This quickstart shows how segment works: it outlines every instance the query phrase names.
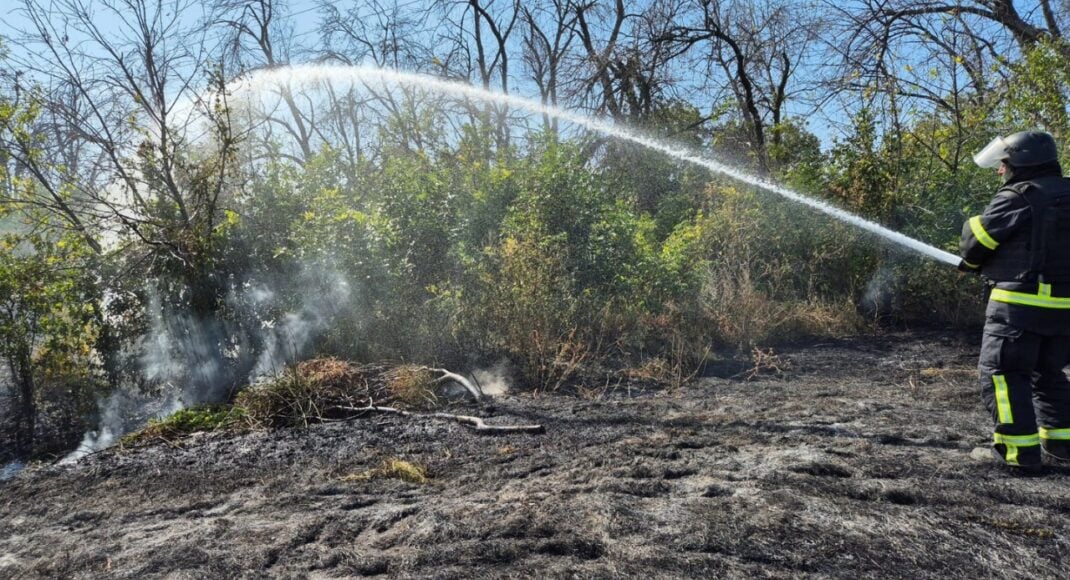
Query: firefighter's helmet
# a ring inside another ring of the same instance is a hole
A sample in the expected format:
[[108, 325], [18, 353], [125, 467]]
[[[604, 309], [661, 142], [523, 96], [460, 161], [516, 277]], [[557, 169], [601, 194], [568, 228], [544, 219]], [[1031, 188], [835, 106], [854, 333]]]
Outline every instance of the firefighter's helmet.
[[1054, 138], [1048, 133], [1040, 131], [1026, 131], [1012, 134], [1005, 137], [996, 137], [978, 153], [974, 154], [973, 158], [978, 167], [997, 168], [1003, 161], [1014, 167], [1030, 167], [1058, 160], [1057, 148]]

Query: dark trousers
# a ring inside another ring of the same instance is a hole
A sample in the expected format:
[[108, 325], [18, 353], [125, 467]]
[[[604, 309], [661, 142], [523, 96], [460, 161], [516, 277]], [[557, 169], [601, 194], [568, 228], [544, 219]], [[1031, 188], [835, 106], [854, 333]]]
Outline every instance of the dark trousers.
[[989, 319], [984, 329], [979, 366], [983, 399], [995, 422], [994, 444], [1009, 463], [1034, 463], [1040, 460], [1039, 438], [1046, 433], [1064, 433], [1070, 426], [1070, 382], [1062, 370], [1070, 360], [1070, 336], [1048, 336], [1024, 330], [1009, 324]]

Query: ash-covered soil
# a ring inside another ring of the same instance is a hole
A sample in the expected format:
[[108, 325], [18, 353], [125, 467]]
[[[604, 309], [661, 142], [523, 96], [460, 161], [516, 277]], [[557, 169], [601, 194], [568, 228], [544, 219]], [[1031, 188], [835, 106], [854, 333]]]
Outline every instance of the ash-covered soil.
[[[989, 420], [982, 408], [973, 372], [978, 337], [927, 333], [829, 340], [777, 350], [748, 381], [750, 361], [721, 366], [722, 377], [705, 377], [678, 391], [630, 392], [623, 386], [589, 385], [582, 396], [517, 394], [498, 398], [489, 409], [461, 409], [496, 423], [542, 423], [546, 434], [480, 435], [451, 422], [383, 415], [293, 429], [233, 435], [212, 432], [168, 445], [103, 452], [72, 466], [33, 466], [0, 486], [0, 577], [167, 577], [171, 578], [396, 576], [401, 577], [882, 577], [1057, 578], [1070, 574], [1070, 468], [1048, 467], [1043, 477], [1019, 478], [970, 455], [989, 441]], [[390, 457], [426, 466], [430, 482], [422, 484], [382, 477], [344, 479], [378, 468]]]

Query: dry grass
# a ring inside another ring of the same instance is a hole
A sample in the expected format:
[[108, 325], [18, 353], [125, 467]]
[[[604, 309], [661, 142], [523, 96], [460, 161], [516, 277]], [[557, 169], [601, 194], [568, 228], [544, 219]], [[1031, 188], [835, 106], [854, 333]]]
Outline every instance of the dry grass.
[[710, 275], [705, 288], [703, 304], [706, 318], [711, 322], [714, 336], [724, 343], [739, 348], [749, 348], [811, 335], [832, 336], [856, 333], [867, 324], [858, 313], [853, 303], [847, 299], [837, 302], [830, 302], [811, 297], [807, 299], [781, 300], [772, 298], [752, 279], [746, 269], [733, 273], [715, 273]]
[[536, 331], [531, 332], [531, 354], [525, 362], [526, 374], [533, 377], [540, 391], [557, 391], [580, 371], [593, 355], [591, 347], [578, 336], [578, 329], [572, 328], [566, 335], [558, 337], [549, 337]]
[[375, 479], [395, 479], [418, 484], [427, 484], [429, 480], [426, 468], [418, 464], [397, 458], [388, 458], [377, 468], [344, 476], [339, 479], [345, 482], [356, 482], [369, 481]]
[[249, 387], [239, 393], [234, 405], [245, 409], [248, 422], [255, 427], [301, 426], [337, 415], [338, 407], [360, 407], [372, 404], [393, 403], [393, 398], [383, 382], [383, 367], [359, 366], [333, 358], [323, 358], [304, 361], [288, 369], [279, 377]]
[[666, 386], [671, 389], [677, 390], [697, 376], [703, 369], [710, 358], [711, 350], [706, 339], [689, 326], [694, 323], [685, 317], [674, 316], [661, 330], [661, 334], [666, 335], [662, 340], [662, 354], [645, 359], [639, 366], [625, 369], [622, 374], [625, 378], [643, 381], [653, 381]]
[[629, 368], [624, 371], [624, 375], [629, 378], [642, 380], [661, 381], [670, 374], [671, 365], [664, 357], [657, 356], [648, 359], [637, 367]]
[[765, 350], [754, 347], [751, 354], [752, 367], [739, 375], [746, 381], [750, 381], [760, 376], [782, 376], [788, 368], [787, 366], [771, 347]]
[[928, 378], [965, 377], [972, 377], [977, 375], [977, 371], [974, 367], [966, 368], [943, 368], [931, 367], [920, 370], [920, 376]]
[[386, 382], [386, 387], [394, 400], [401, 406], [414, 409], [425, 409], [437, 406], [438, 400], [435, 394], [435, 387], [436, 377], [430, 368], [412, 365], [402, 365], [388, 371], [384, 375]]

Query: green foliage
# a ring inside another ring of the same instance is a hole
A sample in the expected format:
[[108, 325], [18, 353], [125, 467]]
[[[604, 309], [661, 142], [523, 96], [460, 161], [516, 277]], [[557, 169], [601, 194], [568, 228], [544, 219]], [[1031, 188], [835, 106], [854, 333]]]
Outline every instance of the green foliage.
[[88, 267], [92, 253], [79, 238], [72, 235], [53, 240], [38, 234], [7, 233], [0, 237], [0, 360], [11, 372], [16, 394], [14, 414], [17, 453], [30, 453], [37, 428], [37, 415], [42, 404], [58, 407], [68, 422], [75, 421], [87, 402], [99, 393], [95, 380], [96, 365], [93, 348], [99, 331], [97, 286]]
[[[709, 176], [706, 170], [673, 159], [664, 154], [656, 153], [639, 144], [611, 140], [604, 145], [604, 153], [599, 157], [596, 172], [600, 183], [617, 199], [643, 214], [661, 214], [664, 208], [672, 206], [678, 213], [665, 215], [659, 222], [658, 235], [663, 239], [679, 221], [694, 216], [694, 202], [701, 194], [703, 185]], [[694, 150], [700, 150], [709, 138], [706, 120], [693, 105], [680, 101], [673, 101], [664, 104], [650, 114], [636, 130], [673, 144]], [[680, 220], [669, 223], [674, 217]]]
[[801, 123], [795, 120], [788, 120], [772, 128], [773, 135], [768, 149], [768, 153], [776, 175], [788, 186], [799, 191], [817, 193], [826, 191], [824, 169], [828, 161], [826, 156], [821, 150], [820, 142], [817, 136], [807, 131]]
[[467, 341], [486, 353], [501, 352], [516, 361], [524, 375], [537, 387], [548, 387], [557, 384], [576, 371], [575, 365], [569, 366], [568, 361], [580, 362], [587, 348], [576, 338], [576, 329], [581, 323], [583, 305], [577, 283], [565, 260], [566, 246], [560, 238], [506, 238], [500, 246], [488, 252], [487, 262], [482, 265], [483, 273], [468, 284], [472, 291], [462, 293], [468, 300], [454, 300], [458, 313], [456, 331]]
[[87, 268], [91, 254], [77, 237], [69, 236], [53, 240], [34, 234], [7, 234], [0, 238], [0, 355], [64, 374], [76, 371], [90, 354], [96, 331], [94, 313], [95, 288]]
[[857, 231], [816, 212], [800, 211], [798, 207], [769, 193], [737, 189], [730, 186], [711, 185], [708, 214], [700, 225], [710, 257], [709, 273], [702, 287], [702, 311], [711, 328], [710, 339], [719, 343], [749, 348], [777, 338], [783, 340], [806, 334], [842, 333], [856, 329], [860, 326], [851, 304], [862, 292], [876, 261], [878, 246]]
[[[1023, 58], [1011, 65], [1012, 75], [1008, 85], [1014, 88], [1008, 91], [1005, 104], [1001, 107], [1005, 126], [1027, 128], [1042, 127], [1062, 139], [1070, 137], [1070, 118], [1067, 111], [1067, 106], [1070, 99], [1070, 63], [1066, 56], [1068, 52], [1066, 40], [1048, 38], [1038, 43], [1026, 52]], [[1064, 144], [1063, 153], [1068, 148]]]
[[[798, 321], [782, 313], [793, 333], [850, 327], [832, 312], [860, 294], [877, 259], [841, 226], [770, 197], [723, 188], [705, 189], [708, 176], [652, 154], [613, 144], [592, 157], [589, 143], [534, 134], [525, 150], [495, 150], [493, 133], [467, 127], [456, 144], [436, 143], [433, 151], [384, 145], [391, 155], [365, 164], [355, 179], [338, 169], [338, 153], [325, 148], [302, 168], [274, 165], [253, 188], [266, 194], [242, 199], [240, 230], [271, 228], [271, 232], [251, 240], [253, 256], [272, 256], [279, 268], [333, 268], [353, 289], [353, 306], [338, 314], [316, 348], [321, 352], [368, 360], [391, 357], [430, 362], [467, 362], [510, 357], [531, 387], [557, 389], [591, 364], [661, 357], [676, 369], [697, 363], [711, 344], [747, 346], [754, 338], [722, 321], [734, 311], [732, 289], [714, 282], [729, 277], [766, 303], [809, 312]], [[786, 124], [778, 141], [786, 148], [777, 157], [786, 173], [820, 182], [820, 155], [806, 149], [814, 144], [804, 131]], [[303, 282], [276, 290], [295, 308], [310, 288]], [[655, 181], [632, 182], [633, 159], [655, 164], [641, 166]], [[694, 123], [695, 113], [679, 109], [670, 124]], [[660, 188], [645, 200], [638, 187]]]
[[127, 445], [150, 441], [157, 439], [169, 441], [200, 432], [240, 427], [245, 424], [246, 414], [243, 408], [224, 405], [200, 405], [179, 410], [169, 416], [152, 420], [141, 430], [123, 437], [122, 442]]
[[837, 144], [831, 151], [830, 178], [828, 185], [829, 192], [850, 210], [867, 216], [887, 220], [892, 209], [896, 206], [894, 160], [881, 149], [877, 121], [870, 109], [862, 109], [854, 120], [854, 131], [845, 142]]

